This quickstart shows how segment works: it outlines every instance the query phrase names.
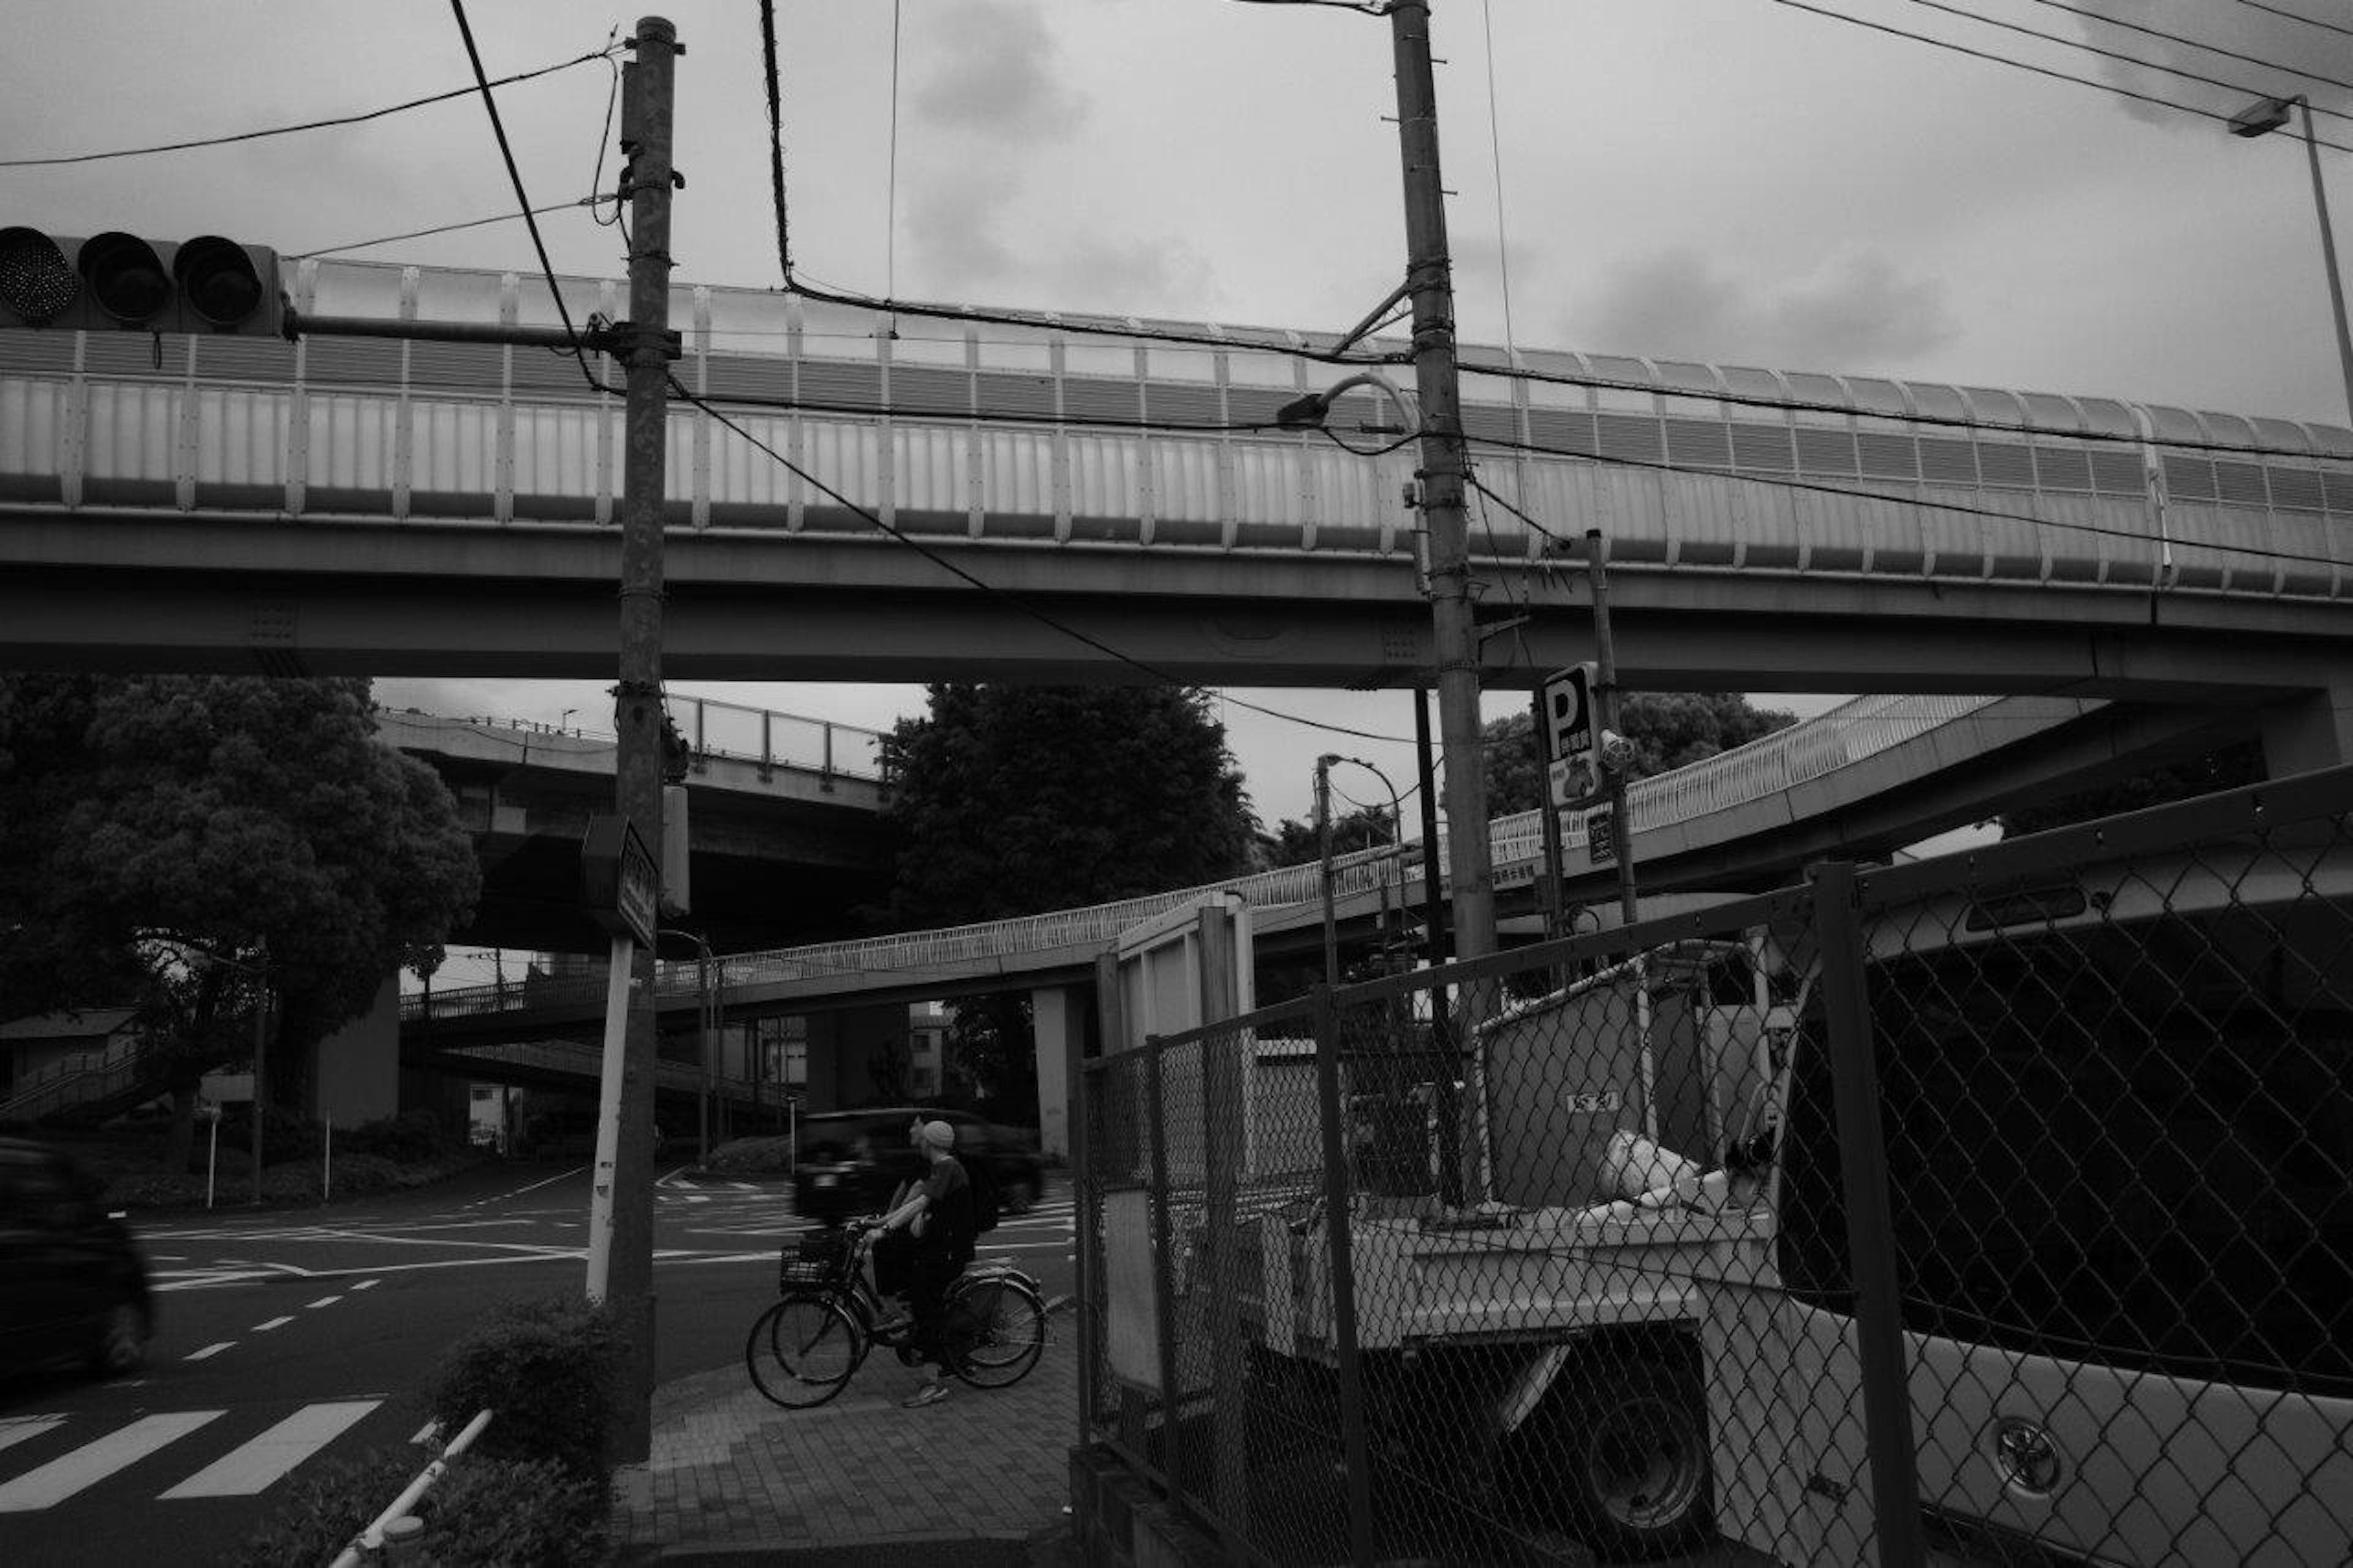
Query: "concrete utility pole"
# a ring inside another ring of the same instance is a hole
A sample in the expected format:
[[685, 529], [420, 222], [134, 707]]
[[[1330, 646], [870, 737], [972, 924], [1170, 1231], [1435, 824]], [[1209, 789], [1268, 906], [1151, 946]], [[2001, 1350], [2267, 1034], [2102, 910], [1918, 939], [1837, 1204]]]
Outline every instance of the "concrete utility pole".
[[[1427, 531], [1451, 896], [1452, 957], [1475, 960], [1497, 950], [1495, 913], [1480, 730], [1479, 642], [1469, 589], [1468, 533], [1459, 378], [1430, 50], [1429, 0], [1396, 0], [1390, 10], [1397, 79], [1417, 389], [1422, 417], [1420, 498]], [[1477, 1024], [1481, 1009], [1467, 1007], [1466, 1026]]]
[[[668, 332], [675, 56], [681, 51], [670, 21], [651, 16], [639, 20], [632, 44], [638, 58], [624, 68], [624, 190], [631, 205], [618, 661], [616, 698], [617, 810], [659, 855], [663, 748], [661, 683], [663, 506], [666, 480], [666, 414], [672, 348]], [[652, 943], [636, 944], [629, 975], [614, 1200], [607, 1303], [621, 1323], [627, 1347], [617, 1447], [623, 1462], [643, 1459], [649, 1452], [654, 1336], [652, 1260], [653, 1100], [656, 1047]]]

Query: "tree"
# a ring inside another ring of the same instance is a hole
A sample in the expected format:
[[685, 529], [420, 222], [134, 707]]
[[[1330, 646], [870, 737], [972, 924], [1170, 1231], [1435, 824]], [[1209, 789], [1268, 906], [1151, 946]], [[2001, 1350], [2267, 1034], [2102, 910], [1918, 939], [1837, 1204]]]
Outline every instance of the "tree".
[[[1314, 821], [1285, 818], [1273, 832], [1257, 834], [1257, 859], [1269, 869], [1320, 861], [1322, 837]], [[1389, 807], [1359, 807], [1343, 816], [1335, 815], [1332, 823], [1332, 847], [1335, 856], [1382, 847], [1397, 841]]]
[[[883, 749], [895, 780], [885, 816], [898, 840], [892, 919], [903, 929], [967, 923], [1099, 903], [1215, 881], [1250, 869], [1254, 824], [1234, 761], [1204, 691], [1183, 688], [1050, 688], [944, 683], [930, 686], [927, 716], [900, 722]], [[1035, 1046], [1026, 1007], [1000, 1006], [985, 998], [956, 1005], [952, 1044], [981, 1098], [1035, 1104]]]
[[430, 768], [377, 740], [365, 680], [21, 675], [0, 679], [0, 994], [11, 1013], [136, 998], [147, 1022], [174, 1050], [173, 1160], [185, 1159], [197, 1080], [210, 1064], [244, 1052], [265, 984], [280, 1004], [272, 1080], [256, 1089], [266, 1106], [301, 1078], [322, 1037], [370, 1008], [386, 976], [399, 966], [430, 967], [480, 892], [480, 870], [448, 792]]
[[[1625, 697], [1620, 703], [1620, 731], [1634, 749], [1629, 777], [1646, 777], [1684, 766], [1767, 735], [1797, 722], [1791, 712], [1757, 709], [1738, 694], [1641, 693]], [[1489, 808], [1497, 816], [1536, 808], [1546, 798], [1546, 770], [1540, 756], [1531, 716], [1522, 711], [1490, 722], [1482, 728]]]
[[885, 816], [899, 841], [892, 914], [904, 928], [965, 923], [1102, 902], [1217, 880], [1248, 869], [1253, 825], [1242, 783], [1205, 693], [1192, 688], [1066, 689], [944, 683], [931, 686], [927, 716], [901, 721], [883, 748], [895, 779]]

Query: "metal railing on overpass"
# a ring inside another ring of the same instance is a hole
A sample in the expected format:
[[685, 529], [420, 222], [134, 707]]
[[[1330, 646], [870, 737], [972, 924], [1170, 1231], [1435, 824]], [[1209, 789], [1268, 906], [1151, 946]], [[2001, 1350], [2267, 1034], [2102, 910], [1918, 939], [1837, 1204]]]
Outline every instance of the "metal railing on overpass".
[[[729, 988], [896, 973], [970, 973], [994, 965], [1015, 976], [1022, 968], [1085, 961], [1123, 931], [1208, 894], [1230, 890], [1261, 909], [1309, 904], [1322, 899], [1321, 867], [1306, 864], [1095, 906], [962, 926], [725, 956], [725, 984]], [[1628, 798], [1635, 832], [1692, 821], [1785, 792], [1965, 719], [2000, 700], [1983, 696], [1868, 696], [1719, 755], [1633, 784]], [[600, 1006], [606, 980], [595, 973], [516, 986], [476, 986], [403, 998], [405, 1019], [479, 1017], [509, 1011], [554, 1012]], [[1377, 895], [1385, 884], [1421, 882], [1411, 843], [1351, 853], [1335, 859], [1335, 899]], [[1541, 812], [1529, 811], [1497, 819], [1491, 826], [1493, 862], [1500, 868], [1541, 857]], [[696, 965], [682, 961], [657, 965], [657, 994], [683, 1000], [697, 994]], [[1582, 822], [1571, 813], [1563, 828], [1567, 844], [1582, 846]]]
[[[2331, 526], [2353, 517], [2353, 431], [2344, 426], [2050, 394], [1561, 352], [1465, 348], [1465, 423], [1489, 486], [1520, 508], [1483, 517], [1472, 548], [1495, 563], [1542, 563], [1553, 542], [1531, 518], [1609, 517], [1614, 562], [1624, 567], [2173, 588], [2328, 599], [2343, 595], [2349, 556]], [[942, 541], [1405, 556], [1410, 521], [1394, 501], [1412, 456], [1358, 457], [1275, 425], [1277, 410], [1331, 378], [1298, 353], [1327, 341], [1293, 331], [1059, 315], [919, 322], [753, 289], [680, 286], [671, 318], [684, 327], [680, 384], [892, 528]], [[16, 332], [0, 342], [0, 501], [50, 507], [603, 527], [617, 515], [618, 410], [589, 394], [572, 362], [491, 345]], [[786, 535], [830, 531], [869, 537], [872, 525], [693, 407], [674, 422], [671, 496], [676, 524]], [[314, 259], [297, 271], [297, 305], [323, 313], [552, 324], [554, 306], [534, 278]], [[562, 281], [574, 315], [620, 308], [613, 281]], [[1392, 420], [1392, 412], [1361, 391], [1333, 406], [1335, 430]]]

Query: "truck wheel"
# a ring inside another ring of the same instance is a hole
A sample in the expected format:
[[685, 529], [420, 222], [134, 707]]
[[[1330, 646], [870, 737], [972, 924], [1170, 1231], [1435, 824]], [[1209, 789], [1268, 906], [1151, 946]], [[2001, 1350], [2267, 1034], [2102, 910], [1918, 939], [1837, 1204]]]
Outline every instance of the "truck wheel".
[[1592, 1362], [1567, 1368], [1524, 1434], [1530, 1440], [1528, 1477], [1554, 1503], [1561, 1522], [1578, 1531], [1603, 1560], [1652, 1559], [1699, 1545], [1712, 1533], [1711, 1465], [1703, 1398], [1693, 1379], [1654, 1360], [1634, 1359]]

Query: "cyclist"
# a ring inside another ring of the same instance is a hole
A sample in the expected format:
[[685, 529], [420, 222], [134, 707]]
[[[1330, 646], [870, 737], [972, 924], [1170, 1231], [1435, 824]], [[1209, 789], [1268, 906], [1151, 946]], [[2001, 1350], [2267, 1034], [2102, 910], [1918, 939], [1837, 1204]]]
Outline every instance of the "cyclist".
[[930, 1166], [923, 1184], [880, 1219], [878, 1242], [903, 1227], [915, 1238], [908, 1261], [908, 1292], [914, 1318], [913, 1350], [930, 1363], [929, 1378], [902, 1403], [910, 1409], [935, 1403], [949, 1392], [944, 1377], [958, 1337], [946, 1307], [946, 1290], [974, 1257], [975, 1230], [970, 1181], [954, 1154], [955, 1129], [949, 1122], [935, 1121], [922, 1124], [917, 1139]]

